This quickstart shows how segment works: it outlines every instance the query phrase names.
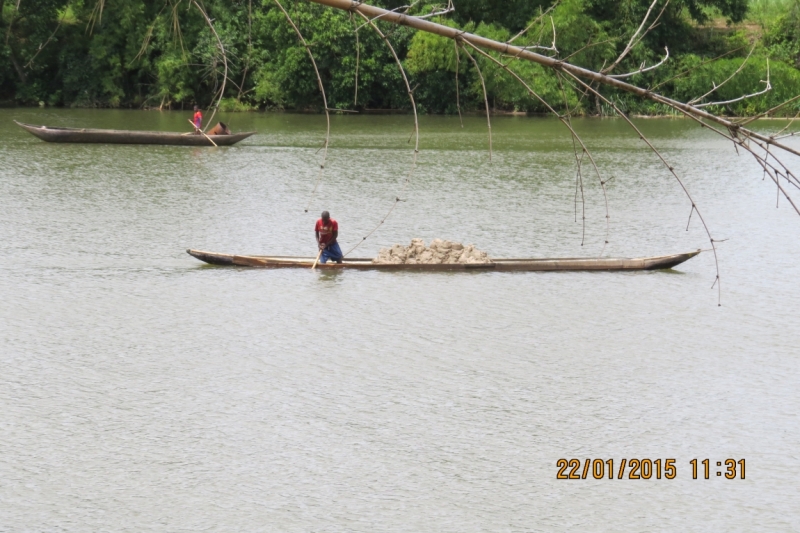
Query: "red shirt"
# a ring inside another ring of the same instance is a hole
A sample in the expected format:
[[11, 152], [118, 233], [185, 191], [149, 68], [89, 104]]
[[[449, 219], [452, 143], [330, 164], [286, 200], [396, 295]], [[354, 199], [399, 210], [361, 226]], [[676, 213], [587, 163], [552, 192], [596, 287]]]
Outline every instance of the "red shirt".
[[336, 220], [330, 218], [326, 225], [321, 218], [316, 222], [315, 231], [319, 233], [319, 243], [326, 245], [332, 241], [334, 231], [338, 232], [338, 224]]
[[199, 128], [201, 127], [203, 118], [202, 112], [198, 110], [194, 115], [193, 118], [193, 122], [196, 127]]

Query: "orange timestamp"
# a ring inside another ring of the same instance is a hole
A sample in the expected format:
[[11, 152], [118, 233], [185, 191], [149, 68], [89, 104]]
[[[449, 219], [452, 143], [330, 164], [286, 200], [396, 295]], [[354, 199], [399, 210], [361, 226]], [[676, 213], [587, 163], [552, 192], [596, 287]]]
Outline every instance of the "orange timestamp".
[[[622, 459], [617, 463], [612, 459], [594, 459], [588, 458], [584, 460], [563, 458], [557, 460], [557, 479], [567, 479], [571, 480], [592, 478], [597, 479], [629, 479], [633, 480], [644, 479], [675, 479], [677, 475], [677, 462], [675, 458], [657, 459]], [[731, 458], [724, 461], [717, 461], [716, 466], [722, 469], [715, 471], [716, 476], [728, 479], [745, 479], [745, 459], [736, 460]], [[708, 458], [701, 461], [694, 459], [688, 462], [692, 468], [692, 479], [698, 479], [699, 475], [706, 479], [710, 479], [712, 471], [711, 462]]]

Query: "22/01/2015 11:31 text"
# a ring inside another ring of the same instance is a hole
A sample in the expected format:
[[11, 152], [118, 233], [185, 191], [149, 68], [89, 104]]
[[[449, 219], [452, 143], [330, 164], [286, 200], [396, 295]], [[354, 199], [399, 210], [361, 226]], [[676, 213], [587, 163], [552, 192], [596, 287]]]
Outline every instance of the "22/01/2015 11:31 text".
[[[557, 460], [556, 464], [558, 468], [557, 479], [586, 479], [590, 476], [595, 479], [629, 479], [633, 480], [646, 479], [675, 479], [677, 475], [676, 459], [672, 458], [663, 459], [621, 459], [617, 468], [615, 468], [614, 459], [586, 459], [582, 462], [578, 459], [562, 459]], [[715, 471], [717, 477], [723, 477], [727, 479], [745, 479], [745, 459], [737, 460], [730, 458], [723, 461], [717, 461], [716, 466], [724, 469]], [[697, 480], [700, 474], [705, 479], [711, 479], [711, 462], [708, 458], [701, 461], [693, 459], [689, 462], [692, 467], [692, 478]]]

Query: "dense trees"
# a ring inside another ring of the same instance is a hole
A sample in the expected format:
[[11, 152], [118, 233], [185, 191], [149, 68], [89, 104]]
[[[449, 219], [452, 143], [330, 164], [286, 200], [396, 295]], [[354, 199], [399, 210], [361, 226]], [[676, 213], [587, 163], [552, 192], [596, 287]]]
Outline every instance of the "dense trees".
[[[322, 106], [316, 79], [305, 50], [272, 0], [37, 0], [0, 0], [0, 57], [0, 101], [29, 105], [167, 107], [210, 104], [221, 86], [223, 71], [219, 45], [200, 11], [206, 10], [226, 51], [229, 69], [223, 104], [227, 109], [267, 107], [310, 109]], [[800, 11], [795, 0], [789, 0], [758, 24], [729, 28], [724, 21], [741, 22], [749, 14], [747, 0], [672, 0], [655, 4], [650, 22], [660, 13], [659, 22], [612, 72], [623, 73], [659, 62], [669, 48], [670, 59], [658, 69], [631, 77], [632, 82], [651, 87], [678, 75], [657, 90], [684, 100], [700, 96], [739, 69], [735, 78], [705, 100], [717, 102], [764, 89], [769, 57], [772, 92], [716, 109], [735, 114], [752, 113], [778, 103], [800, 87]], [[505, 41], [539, 18], [514, 44], [552, 46], [554, 33], [559, 57], [598, 70], [609, 67], [623, 50], [650, 7], [651, 0], [562, 0], [544, 18], [539, 16], [554, 3], [550, 0], [453, 0], [456, 10], [438, 21]], [[300, 0], [283, 0], [285, 5], [311, 45], [325, 83], [331, 108], [405, 108], [410, 104], [388, 49], [367, 25], [355, 32], [364, 22], [347, 14]], [[461, 53], [458, 59], [453, 42], [404, 28], [385, 27], [411, 78], [421, 112], [456, 112], [455, 72], [458, 64], [461, 102], [466, 109], [480, 109], [483, 99], [479, 78], [470, 60]], [[566, 105], [585, 113], [603, 112], [602, 106], [569, 86], [563, 93], [557, 79], [537, 65], [512, 61], [511, 67], [556, 107]], [[500, 110], [544, 111], [541, 105], [488, 60], [477, 58], [485, 77], [490, 103]], [[624, 95], [608, 92], [626, 110], [650, 113], [665, 112], [651, 103], [635, 101]], [[414, 3], [412, 14], [431, 13], [432, 2]], [[374, 4], [392, 9], [405, 5], [397, 0], [375, 0]]]

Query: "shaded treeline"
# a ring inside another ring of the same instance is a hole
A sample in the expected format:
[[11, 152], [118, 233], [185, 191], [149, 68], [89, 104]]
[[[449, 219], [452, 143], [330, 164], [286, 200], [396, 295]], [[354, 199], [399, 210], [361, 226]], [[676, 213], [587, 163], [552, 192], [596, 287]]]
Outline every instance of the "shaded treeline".
[[[0, 100], [23, 105], [122, 107], [178, 107], [196, 104], [208, 107], [221, 86], [223, 71], [219, 46], [200, 10], [207, 12], [225, 49], [229, 70], [222, 107], [229, 109], [278, 108], [312, 110], [322, 105], [315, 75], [305, 50], [273, 0], [1, 0]], [[761, 95], [708, 108], [717, 112], [745, 115], [765, 110], [795, 95], [800, 85], [800, 11], [795, 0], [767, 13], [758, 23], [736, 25], [749, 17], [747, 0], [657, 0], [644, 28], [652, 27], [611, 72], [622, 75], [658, 64], [669, 50], [669, 58], [660, 67], [629, 77], [631, 82], [686, 102], [702, 96], [736, 73], [730, 80], [698, 103], [721, 102], [764, 91], [768, 78], [772, 89]], [[644, 19], [653, 0], [563, 0], [554, 6], [551, 0], [453, 0], [455, 10], [437, 21], [506, 42], [527, 27], [514, 44], [537, 46], [539, 51], [600, 72], [614, 63]], [[298, 0], [282, 1], [313, 49], [328, 95], [329, 107], [345, 109], [403, 109], [409, 107], [405, 86], [385, 44], [363, 21], [336, 10]], [[456, 113], [456, 82], [463, 110], [480, 110], [484, 100], [480, 78], [470, 60], [457, 52], [451, 41], [403, 27], [384, 27], [409, 73], [420, 112]], [[598, 97], [587, 97], [575, 87], [561, 87], [558, 78], [538, 65], [506, 58], [511, 68], [556, 108], [587, 114], [612, 112]], [[497, 65], [479, 56], [490, 105], [499, 110], [542, 112], [546, 109]], [[655, 114], [669, 111], [606, 88], [601, 90], [624, 111]], [[431, 2], [413, 2], [410, 14], [423, 15], [436, 8]], [[405, 4], [396, 0], [377, 0], [371, 3], [391, 10]], [[786, 115], [799, 109], [787, 106]]]

